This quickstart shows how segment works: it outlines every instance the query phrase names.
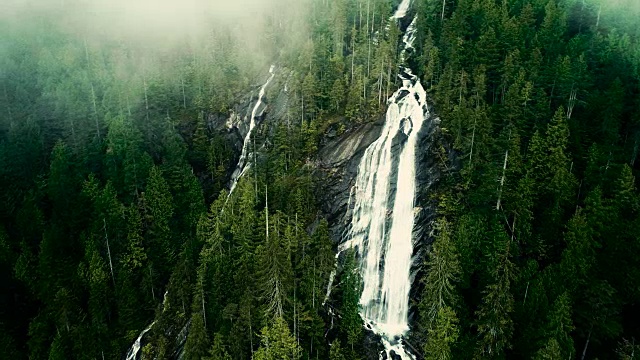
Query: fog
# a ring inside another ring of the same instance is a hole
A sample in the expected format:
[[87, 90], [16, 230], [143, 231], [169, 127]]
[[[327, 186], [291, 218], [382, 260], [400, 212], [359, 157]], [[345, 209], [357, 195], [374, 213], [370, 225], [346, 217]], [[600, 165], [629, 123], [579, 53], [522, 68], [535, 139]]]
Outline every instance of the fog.
[[144, 52], [170, 53], [186, 46], [203, 49], [223, 37], [232, 40], [249, 59], [266, 63], [282, 49], [276, 49], [268, 37], [276, 26], [289, 37], [298, 39], [305, 38], [305, 16], [307, 0], [104, 0], [2, 0], [0, 6], [0, 34], [23, 38], [31, 36], [35, 32], [52, 27], [71, 37], [79, 38], [91, 47], [98, 48], [104, 44], [114, 42], [128, 45]]

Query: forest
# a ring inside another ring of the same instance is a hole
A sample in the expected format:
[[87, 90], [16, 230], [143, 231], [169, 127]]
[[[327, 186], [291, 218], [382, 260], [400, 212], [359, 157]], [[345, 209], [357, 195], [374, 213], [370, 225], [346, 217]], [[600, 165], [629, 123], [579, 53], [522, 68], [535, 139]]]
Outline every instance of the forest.
[[[440, 177], [431, 188], [417, 188], [417, 196], [428, 199], [435, 211], [427, 232], [412, 240], [426, 249], [415, 257], [409, 328], [405, 338], [415, 359], [640, 359], [640, 158], [640, 3], [636, 0], [412, 0], [406, 18], [393, 19], [400, 0], [294, 0], [236, 1], [136, 2], [141, 8], [97, 0], [33, 1], [10, 0], [0, 18], [0, 359], [123, 359], [144, 330], [148, 330], [134, 359], [239, 360], [378, 359], [380, 340], [364, 327], [359, 300], [363, 282], [357, 251], [345, 250], [337, 257], [340, 242], [323, 207], [317, 174], [318, 154], [330, 137], [347, 135], [384, 117], [389, 97], [402, 85], [397, 68], [403, 64], [412, 67], [440, 120], [429, 150]], [[252, 165], [230, 193], [230, 180], [240, 156], [233, 131], [216, 120], [232, 118], [243, 101], [253, 106], [273, 64], [277, 72], [266, 92], [267, 113], [285, 95], [276, 119], [266, 116], [252, 135]], [[404, 31], [415, 16], [416, 38], [408, 54], [401, 50]]]

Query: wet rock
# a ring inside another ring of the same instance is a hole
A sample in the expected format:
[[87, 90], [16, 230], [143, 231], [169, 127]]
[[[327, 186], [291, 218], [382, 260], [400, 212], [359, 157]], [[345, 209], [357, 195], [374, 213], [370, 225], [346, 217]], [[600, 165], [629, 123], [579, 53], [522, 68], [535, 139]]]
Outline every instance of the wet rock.
[[332, 239], [336, 242], [340, 242], [347, 224], [350, 220], [350, 214], [348, 210], [348, 205], [351, 189], [356, 177], [360, 160], [367, 147], [379, 137], [384, 118], [380, 118], [376, 121], [364, 124], [349, 130], [340, 136], [327, 141], [319, 150], [314, 175], [316, 186], [316, 195], [322, 212], [329, 222]]
[[[366, 148], [379, 137], [385, 118], [380, 118], [375, 122], [355, 127], [340, 136], [330, 139], [319, 149], [315, 174], [317, 187], [316, 192], [322, 214], [329, 221], [331, 237], [336, 244], [344, 241], [351, 222], [351, 207], [350, 200], [352, 188], [356, 180], [359, 164]], [[439, 119], [430, 108], [429, 115], [422, 127], [419, 134], [416, 157], [416, 177], [417, 187], [414, 211], [415, 219], [413, 232], [414, 248], [412, 273], [416, 279], [421, 279], [424, 271], [422, 267], [424, 257], [433, 240], [432, 226], [436, 212], [436, 205], [432, 196], [434, 188], [441, 176], [437, 153], [440, 144], [438, 140], [441, 135], [438, 128]], [[391, 149], [392, 153], [391, 161], [395, 163], [399, 160], [401, 146], [413, 130], [411, 124], [405, 119], [401, 126], [407, 132], [399, 131], [394, 137]], [[380, 342], [372, 332], [368, 331], [365, 339], [366, 359], [378, 359]], [[412, 299], [419, 299], [422, 292], [422, 285], [415, 279], [410, 293]], [[393, 172], [390, 179], [389, 196], [393, 198], [397, 189], [397, 174]], [[413, 327], [416, 318], [416, 309], [412, 306], [409, 312], [410, 327]], [[388, 209], [388, 217], [390, 218], [392, 209]], [[397, 165], [391, 167], [397, 170]]]

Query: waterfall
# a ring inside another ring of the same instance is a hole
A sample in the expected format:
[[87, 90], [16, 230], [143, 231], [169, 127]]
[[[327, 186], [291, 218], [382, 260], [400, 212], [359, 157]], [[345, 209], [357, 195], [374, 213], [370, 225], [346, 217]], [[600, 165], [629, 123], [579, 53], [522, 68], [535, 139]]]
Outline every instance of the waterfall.
[[[419, 133], [429, 113], [426, 98], [426, 93], [418, 79], [409, 68], [401, 66], [399, 76], [403, 85], [390, 97], [384, 125], [380, 137], [367, 148], [359, 164], [356, 180], [350, 201], [353, 205], [351, 223], [345, 241], [340, 246], [340, 251], [352, 247], [357, 249], [363, 281], [363, 291], [360, 298], [361, 314], [367, 328], [381, 336], [385, 350], [379, 357], [391, 359], [393, 354], [402, 359], [415, 359], [403, 346], [403, 337], [409, 329], [408, 322], [409, 298], [413, 277], [411, 272], [413, 248], [414, 204], [416, 188], [416, 149]], [[415, 17], [403, 36], [404, 49], [401, 56], [403, 61], [415, 38], [416, 22]], [[406, 14], [410, 1], [404, 0], [393, 17], [398, 19]]]
[[232, 194], [240, 178], [249, 168], [250, 164], [247, 160], [248, 151], [252, 132], [256, 124], [255, 118], [260, 106], [262, 105], [266, 89], [266, 88], [275, 76], [275, 65], [271, 65], [269, 72], [270, 76], [264, 85], [260, 89], [257, 101], [252, 111], [248, 130], [243, 143], [242, 152], [240, 158], [231, 178], [231, 184], [229, 193], [229, 197]]
[[392, 18], [394, 19], [398, 19], [403, 18], [406, 14], [409, 8], [411, 1], [412, 0], [403, 0], [394, 14]]
[[155, 321], [154, 320], [147, 328], [142, 331], [132, 346], [127, 353], [126, 360], [137, 360], [137, 356], [141, 348], [141, 342], [144, 335], [152, 328], [155, 323]]
[[[149, 326], [142, 331], [132, 346], [128, 351], [126, 356], [126, 360], [136, 360], [141, 348], [141, 344], [143, 336], [155, 325], [156, 321], [153, 321]], [[163, 313], [166, 309], [167, 305], [167, 299], [168, 291], [165, 291], [163, 298]]]

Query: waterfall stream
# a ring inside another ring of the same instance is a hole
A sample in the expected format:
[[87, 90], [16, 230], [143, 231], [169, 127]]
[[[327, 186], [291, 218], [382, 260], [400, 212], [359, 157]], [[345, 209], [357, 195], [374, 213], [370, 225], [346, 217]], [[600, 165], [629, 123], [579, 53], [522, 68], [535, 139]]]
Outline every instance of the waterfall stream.
[[[411, 272], [413, 249], [414, 204], [416, 188], [416, 149], [419, 133], [429, 113], [425, 92], [419, 80], [408, 67], [401, 66], [399, 75], [403, 85], [390, 97], [384, 125], [380, 137], [367, 148], [360, 162], [350, 201], [353, 207], [351, 223], [345, 241], [340, 246], [340, 251], [349, 248], [357, 249], [363, 281], [363, 291], [360, 298], [361, 314], [367, 328], [381, 336], [385, 350], [380, 355], [380, 359], [387, 358], [415, 359], [403, 344], [403, 337], [409, 329], [408, 322], [409, 298], [413, 277]], [[407, 51], [412, 47], [415, 36], [415, 17], [403, 36], [404, 48], [400, 59], [404, 60]], [[406, 15], [410, 1], [403, 0], [392, 19], [399, 19]]]
[[252, 111], [248, 130], [243, 143], [242, 152], [237, 165], [231, 177], [229, 196], [232, 194], [239, 180], [242, 176], [250, 167], [250, 162], [247, 162], [247, 159], [252, 132], [256, 124], [255, 118], [259, 109], [262, 104], [266, 89], [275, 76], [275, 65], [271, 65], [269, 72], [270, 76], [264, 85], [260, 89], [257, 101]]
[[[250, 167], [250, 162], [247, 162], [250, 141], [252, 132], [256, 124], [255, 118], [259, 109], [262, 104], [266, 89], [275, 76], [275, 65], [271, 65], [269, 70], [270, 76], [260, 89], [257, 101], [252, 110], [248, 131], [244, 139], [241, 156], [231, 178], [231, 183], [228, 199], [234, 190], [239, 180], [242, 176]], [[152, 328], [156, 321], [153, 321], [147, 328], [142, 331], [132, 346], [128, 351], [126, 356], [126, 360], [136, 360], [140, 352], [142, 339], [145, 334]], [[166, 302], [166, 292], [163, 302]]]
[[141, 342], [144, 335], [152, 328], [155, 323], [155, 321], [154, 320], [147, 328], [142, 331], [132, 346], [127, 353], [126, 360], [136, 360], [139, 352], [141, 348]]

